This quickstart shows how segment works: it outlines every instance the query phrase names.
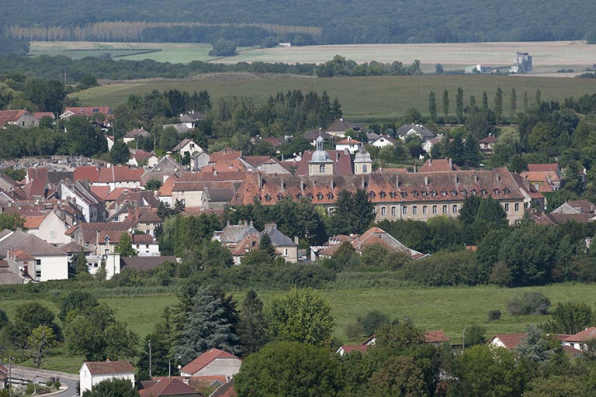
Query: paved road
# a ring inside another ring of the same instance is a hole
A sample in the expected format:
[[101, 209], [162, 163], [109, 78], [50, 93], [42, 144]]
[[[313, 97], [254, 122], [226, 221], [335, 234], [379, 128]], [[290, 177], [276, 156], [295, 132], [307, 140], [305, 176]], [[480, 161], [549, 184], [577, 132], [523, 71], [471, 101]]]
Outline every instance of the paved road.
[[12, 366], [12, 376], [16, 378], [32, 380], [36, 379], [40, 382], [44, 382], [50, 378], [55, 377], [59, 378], [62, 385], [68, 387], [68, 389], [58, 394], [54, 394], [55, 396], [66, 397], [74, 397], [78, 396], [77, 389], [78, 377], [77, 375], [54, 371], [42, 370], [34, 368], [16, 366]]

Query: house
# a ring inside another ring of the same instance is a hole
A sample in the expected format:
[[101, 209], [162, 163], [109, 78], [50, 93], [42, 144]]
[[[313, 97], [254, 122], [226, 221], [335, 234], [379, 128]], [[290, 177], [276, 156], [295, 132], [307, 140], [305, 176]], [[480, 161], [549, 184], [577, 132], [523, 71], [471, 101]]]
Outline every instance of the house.
[[149, 181], [153, 179], [159, 181], [163, 184], [171, 175], [175, 174], [180, 174], [184, 172], [185, 168], [176, 161], [168, 154], [165, 157], [161, 158], [155, 166], [149, 170], [143, 173], [141, 177], [141, 182], [143, 186]]
[[493, 136], [489, 134], [489, 136], [482, 139], [477, 143], [479, 143], [480, 151], [483, 152], [487, 153], [491, 153], [494, 151], [494, 147], [497, 142], [497, 139]]
[[590, 327], [574, 335], [569, 336], [563, 339], [563, 346], [569, 346], [581, 351], [585, 351], [586, 347], [586, 342], [589, 340], [596, 339], [596, 327]]
[[199, 153], [197, 152], [191, 155], [191, 171], [200, 171], [201, 169], [209, 164], [210, 156], [207, 152], [203, 152]]
[[352, 123], [347, 121], [341, 118], [332, 123], [325, 131], [330, 135], [334, 137], [339, 137], [344, 138], [347, 130], [351, 129], [357, 132], [361, 130], [358, 124]]
[[272, 244], [277, 254], [285, 260], [289, 262], [296, 263], [298, 260], [298, 246], [297, 242], [291, 239], [287, 236], [279, 231], [275, 223], [265, 224], [264, 229], [260, 236], [267, 235], [269, 236]]
[[298, 164], [295, 174], [300, 176], [315, 175], [354, 175], [352, 157], [348, 151], [324, 150], [324, 141], [322, 137], [318, 137], [316, 151], [305, 151], [302, 155], [300, 162]]
[[138, 140], [139, 136], [145, 139], [150, 137], [150, 133], [142, 128], [138, 129], [134, 129], [126, 133], [123, 138], [124, 141], [127, 145], [129, 142], [133, 142], [137, 140]]
[[9, 371], [4, 365], [0, 364], [0, 390], [5, 390], [8, 385], [8, 379]]
[[201, 112], [197, 112], [193, 110], [192, 111], [186, 114], [180, 114], [180, 115], [179, 119], [180, 123], [185, 124], [187, 128], [191, 129], [195, 128], [199, 121], [203, 120], [206, 117]]
[[68, 226], [58, 209], [43, 213], [39, 216], [25, 216], [25, 226], [30, 234], [32, 234], [53, 245], [57, 246], [67, 243], [70, 239], [65, 234]]
[[145, 389], [140, 390], [139, 393], [140, 397], [172, 397], [176, 396], [197, 397], [203, 397], [203, 395], [181, 381], [175, 378], [161, 378], [151, 386]]
[[199, 376], [218, 375], [222, 375], [229, 379], [239, 372], [242, 360], [234, 355], [218, 349], [212, 349], [203, 353], [194, 360], [186, 365], [180, 370], [181, 376], [194, 377]]
[[372, 141], [369, 141], [371, 145], [376, 146], [374, 147], [382, 148], [386, 146], [394, 146], [398, 145], [398, 141], [395, 139], [386, 134], [380, 136], [376, 139]]
[[168, 128], [173, 128], [176, 132], [176, 133], [181, 135], [186, 133], [192, 130], [192, 128], [189, 128], [187, 124], [183, 123], [178, 123], [176, 124], [164, 124], [163, 127], [164, 130]]
[[349, 242], [354, 248], [357, 253], [361, 254], [365, 247], [377, 244], [382, 246], [391, 251], [396, 251], [403, 252], [409, 255], [413, 260], [418, 260], [429, 256], [407, 247], [382, 229], [377, 227], [372, 227], [361, 235], [339, 236], [330, 237], [329, 241], [323, 246], [311, 247], [311, 260], [314, 261], [319, 257], [324, 258], [329, 258], [337, 251], [343, 242]]
[[326, 141], [330, 141], [330, 140], [335, 138], [334, 136], [320, 129], [316, 130], [317, 129], [313, 130], [310, 130], [303, 134], [303, 138], [309, 142], [312, 146], [316, 146], [316, 141], [319, 136], [320, 136]]
[[396, 132], [396, 136], [404, 142], [408, 137], [415, 137], [421, 139], [422, 141], [433, 138], [435, 136], [434, 132], [433, 132], [422, 125], [416, 124], [406, 124], [398, 128]]
[[131, 386], [135, 386], [135, 378], [134, 369], [130, 362], [126, 360], [120, 361], [90, 362], [84, 362], [79, 371], [80, 379], [80, 395], [83, 395], [85, 391], [92, 390], [95, 385], [105, 380], [120, 379], [130, 380]]
[[522, 342], [524, 338], [528, 335], [525, 333], [509, 333], [507, 334], [497, 334], [490, 339], [487, 344], [493, 347], [502, 347], [507, 349], [511, 351], [516, 349]]
[[144, 166], [153, 167], [159, 162], [159, 158], [155, 154], [141, 150], [133, 150], [130, 154], [130, 159], [126, 164], [133, 167], [140, 167]]
[[336, 143], [336, 150], [339, 151], [349, 151], [350, 154], [354, 154], [360, 150], [363, 145], [361, 142], [349, 137], [346, 138], [337, 142]]
[[536, 208], [546, 209], [547, 202], [545, 196], [539, 192], [537, 188], [533, 185], [526, 179], [524, 179], [519, 175], [515, 173], [512, 173], [514, 180], [519, 188], [520, 191], [524, 197], [524, 202], [527, 209], [533, 206], [538, 207]]
[[453, 163], [452, 159], [434, 159], [430, 158], [416, 171], [420, 173], [439, 172], [450, 172], [459, 170], [459, 167]]
[[423, 140], [422, 149], [427, 153], [431, 153], [432, 148], [436, 145], [442, 142], [444, 136], [441, 134], [434, 138], [427, 138]]
[[111, 191], [119, 187], [140, 189], [141, 185], [141, 177], [145, 172], [142, 168], [138, 169], [134, 169], [127, 166], [110, 166], [106, 167], [88, 166], [80, 166], [75, 169], [74, 174], [75, 181], [88, 180], [90, 186], [109, 186]]
[[103, 222], [106, 218], [106, 213], [103, 200], [92, 192], [89, 185], [89, 182], [85, 180], [77, 180], [73, 182], [66, 180], [61, 182], [58, 188], [59, 196], [62, 200], [66, 200], [79, 208], [83, 215], [86, 222]]
[[558, 163], [551, 163], [547, 164], [528, 164], [528, 171], [523, 171], [520, 175], [523, 179], [527, 179], [536, 189], [542, 193], [548, 193], [560, 189], [562, 182], [562, 175]]
[[160, 256], [159, 246], [158, 242], [154, 240], [153, 236], [148, 234], [132, 234], [132, 247], [137, 253], [138, 257]]
[[65, 253], [52, 245], [37, 237], [31, 234], [20, 231], [13, 231], [5, 230], [0, 233], [0, 259], [5, 259], [9, 269], [12, 273], [22, 278], [22, 282], [30, 280], [38, 282], [52, 280], [61, 280], [68, 279], [68, 259]]
[[180, 201], [185, 207], [185, 209], [214, 210], [223, 210], [233, 197], [241, 183], [242, 182], [215, 182], [189, 181], [181, 179], [175, 182], [172, 188], [172, 195], [171, 199], [173, 203]]
[[111, 151], [113, 146], [115, 142], [115, 137], [113, 136], [107, 135], [105, 136], [107, 143], [108, 151]]
[[596, 211], [596, 206], [587, 200], [568, 200], [560, 206], [551, 212], [551, 214], [590, 214], [594, 215]]
[[354, 351], [359, 351], [363, 353], [367, 351], [369, 347], [376, 345], [376, 335], [372, 335], [365, 341], [359, 345], [346, 345], [340, 346], [336, 352], [336, 354], [343, 356], [350, 353]]
[[39, 126], [39, 121], [34, 115], [30, 113], [26, 110], [0, 110], [0, 127], [13, 126], [17, 126], [23, 128], [31, 128]]
[[173, 207], [174, 203], [172, 200], [172, 190], [178, 178], [176, 174], [172, 174], [162, 185], [159, 189], [157, 194], [159, 201], [172, 207]]
[[63, 113], [58, 117], [62, 120], [68, 120], [72, 117], [79, 116], [84, 117], [92, 121], [104, 121], [106, 127], [111, 126], [111, 122], [113, 121], [114, 117], [111, 107], [67, 107]]
[[429, 330], [431, 331], [426, 331], [424, 334], [425, 339], [425, 343], [435, 345], [433, 346], [438, 347], [444, 343], [448, 343], [450, 342], [450, 338], [441, 330]]
[[189, 157], [195, 153], [200, 153], [205, 152], [200, 146], [190, 139], [185, 138], [172, 149], [172, 153], [179, 153], [180, 158], [184, 158], [187, 152]]

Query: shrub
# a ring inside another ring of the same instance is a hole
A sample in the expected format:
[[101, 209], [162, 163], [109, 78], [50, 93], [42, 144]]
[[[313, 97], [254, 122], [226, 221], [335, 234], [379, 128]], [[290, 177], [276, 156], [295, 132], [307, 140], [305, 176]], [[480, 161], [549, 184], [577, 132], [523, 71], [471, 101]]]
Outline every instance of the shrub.
[[346, 336], [351, 340], [355, 339], [362, 336], [364, 332], [362, 326], [359, 322], [354, 322], [346, 325]]
[[383, 326], [390, 323], [390, 318], [386, 315], [377, 310], [373, 310], [368, 312], [363, 318], [358, 318], [357, 321], [361, 326], [362, 330], [366, 336], [372, 335], [376, 332]]
[[515, 296], [507, 302], [507, 310], [513, 315], [527, 315], [531, 314], [542, 315], [547, 314], [549, 308], [551, 304], [550, 300], [540, 292], [524, 292], [521, 296], [517, 295]]
[[497, 309], [498, 310], [490, 310], [488, 313], [488, 319], [489, 321], [493, 321], [500, 320], [501, 318], [501, 311]]

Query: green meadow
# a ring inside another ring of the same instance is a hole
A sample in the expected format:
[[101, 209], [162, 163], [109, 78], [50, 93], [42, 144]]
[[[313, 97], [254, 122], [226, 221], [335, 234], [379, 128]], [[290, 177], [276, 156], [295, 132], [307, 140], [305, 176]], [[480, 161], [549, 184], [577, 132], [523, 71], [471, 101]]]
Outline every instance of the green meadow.
[[531, 104], [536, 92], [539, 88], [543, 100], [562, 100], [566, 98], [596, 93], [596, 79], [561, 78], [524, 76], [471, 75], [382, 76], [318, 78], [290, 75], [264, 75], [245, 73], [221, 73], [196, 76], [192, 79], [176, 80], [161, 80], [120, 82], [90, 89], [72, 94], [80, 99], [83, 104], [89, 106], [109, 106], [114, 107], [125, 102], [130, 94], [146, 94], [154, 90], [177, 89], [183, 91], [208, 90], [214, 103], [218, 97], [230, 96], [249, 97], [257, 101], [265, 101], [270, 95], [295, 89], [305, 92], [312, 90], [321, 93], [325, 90], [332, 98], [337, 97], [342, 105], [345, 118], [359, 119], [376, 118], [393, 118], [402, 116], [408, 109], [417, 109], [424, 114], [428, 112], [428, 97], [431, 90], [436, 93], [438, 114], [443, 114], [442, 95], [445, 89], [449, 90], [450, 104], [450, 114], [455, 114], [455, 98], [458, 86], [463, 88], [465, 97], [465, 104], [469, 102], [470, 95], [475, 95], [478, 104], [482, 100], [482, 92], [487, 91], [491, 107], [498, 86], [504, 91], [504, 114], [508, 115], [511, 91], [515, 88], [518, 96], [517, 105], [520, 110], [523, 105], [523, 96], [526, 92]]

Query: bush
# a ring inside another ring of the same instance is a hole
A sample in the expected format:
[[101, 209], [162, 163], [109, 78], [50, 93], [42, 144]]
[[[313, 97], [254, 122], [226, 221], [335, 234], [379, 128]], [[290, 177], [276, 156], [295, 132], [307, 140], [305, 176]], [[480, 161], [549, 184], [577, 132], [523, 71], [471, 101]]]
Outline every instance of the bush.
[[497, 309], [498, 310], [490, 310], [488, 313], [488, 321], [493, 321], [500, 320], [501, 318], [501, 311]]
[[356, 338], [361, 337], [364, 333], [362, 326], [359, 322], [353, 322], [355, 323], [350, 323], [346, 325], [346, 336], [351, 340], [358, 339]]
[[507, 302], [507, 310], [513, 315], [528, 315], [530, 314], [543, 315], [548, 313], [548, 309], [551, 304], [550, 300], [540, 292], [525, 292], [520, 296], [515, 296]]
[[383, 326], [390, 323], [390, 318], [386, 315], [377, 310], [373, 310], [368, 312], [363, 318], [358, 318], [357, 321], [361, 326], [362, 330], [366, 336], [372, 335], [376, 332]]

